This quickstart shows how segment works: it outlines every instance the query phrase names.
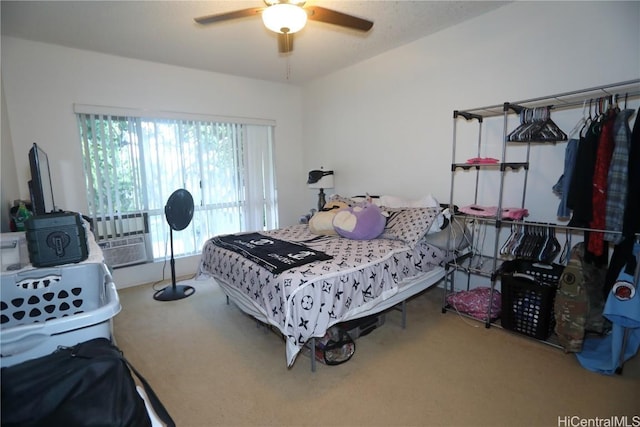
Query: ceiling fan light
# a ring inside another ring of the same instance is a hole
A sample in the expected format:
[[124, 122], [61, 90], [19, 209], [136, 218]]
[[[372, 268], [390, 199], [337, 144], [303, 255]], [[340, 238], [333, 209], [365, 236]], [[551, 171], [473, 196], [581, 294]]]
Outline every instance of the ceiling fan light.
[[266, 8], [262, 13], [263, 23], [268, 29], [277, 33], [294, 33], [301, 30], [305, 26], [307, 19], [307, 15], [302, 7], [291, 4], [281, 3], [283, 4], [275, 4]]

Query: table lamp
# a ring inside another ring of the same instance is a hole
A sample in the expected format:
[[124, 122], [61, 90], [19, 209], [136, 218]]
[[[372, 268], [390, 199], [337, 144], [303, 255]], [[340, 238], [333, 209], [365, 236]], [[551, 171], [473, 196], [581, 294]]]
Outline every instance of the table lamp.
[[308, 178], [307, 183], [309, 188], [315, 189], [319, 189], [318, 200], [318, 211], [321, 211], [326, 203], [324, 189], [330, 189], [334, 187], [334, 171], [313, 170], [308, 173]]

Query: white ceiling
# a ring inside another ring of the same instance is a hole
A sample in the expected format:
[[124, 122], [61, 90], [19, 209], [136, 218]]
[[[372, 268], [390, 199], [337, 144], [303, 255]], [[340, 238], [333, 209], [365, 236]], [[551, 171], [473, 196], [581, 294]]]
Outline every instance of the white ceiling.
[[193, 22], [194, 17], [231, 11], [239, 9], [264, 6], [263, 0], [183, 1], [99, 1], [95, 0], [75, 1], [1, 1], [1, 33], [5, 35], [127, 57], [284, 83], [301, 84], [330, 73], [495, 9], [506, 3], [501, 1], [399, 1], [379, 0], [355, 1], [314, 0], [306, 3], [325, 7], [374, 21], [374, 27], [366, 34], [315, 21], [309, 21], [305, 29], [295, 35], [293, 53], [278, 54], [276, 35], [266, 30], [258, 16], [203, 26]]

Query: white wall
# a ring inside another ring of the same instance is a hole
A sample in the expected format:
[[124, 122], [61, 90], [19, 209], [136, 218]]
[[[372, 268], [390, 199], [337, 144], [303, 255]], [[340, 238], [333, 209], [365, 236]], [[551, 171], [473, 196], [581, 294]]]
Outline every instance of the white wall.
[[[56, 147], [51, 154], [56, 188], [65, 188], [57, 197], [59, 205], [71, 210], [86, 210], [79, 144], [71, 104], [80, 103], [275, 119], [281, 225], [292, 223], [314, 203], [314, 194], [304, 186], [305, 171], [322, 166], [336, 170], [336, 192], [348, 195], [362, 192], [396, 194], [411, 197], [431, 193], [444, 202], [449, 196], [451, 151], [452, 111], [562, 92], [640, 77], [640, 2], [518, 2], [313, 82], [301, 90], [294, 87], [102, 55], [14, 39], [2, 39], [2, 75], [22, 197], [29, 196], [25, 186], [28, 178], [27, 149], [33, 141]], [[537, 150], [532, 161], [531, 211], [534, 219], [554, 214], [557, 200], [548, 189], [561, 173], [563, 144]], [[120, 284], [158, 280], [161, 264], [117, 270], [116, 281]], [[178, 260], [178, 275], [192, 271], [198, 259]], [[487, 125], [487, 139], [499, 143], [502, 131]], [[578, 117], [565, 117], [559, 126], [571, 128]]]
[[[516, 2], [462, 24], [409, 44], [316, 81], [304, 88], [305, 164], [309, 167], [320, 164], [329, 165], [335, 170], [335, 192], [346, 196], [368, 192], [372, 194], [396, 194], [412, 198], [431, 192], [439, 201], [449, 202], [453, 109], [461, 110], [591, 87], [640, 77], [640, 2]], [[539, 147], [533, 152], [527, 197], [533, 220], [554, 220], [558, 201], [550, 189], [562, 172], [565, 145]], [[485, 140], [494, 148], [500, 145], [502, 138], [502, 122], [500, 118], [497, 123], [485, 123]], [[578, 115], [554, 115], [562, 129], [569, 131], [578, 120]], [[506, 195], [519, 206], [521, 190]], [[454, 197], [454, 202], [463, 204], [466, 200]]]
[[[11, 156], [11, 150], [5, 150], [5, 125], [10, 125], [13, 154], [19, 188], [8, 189], [8, 199], [29, 197], [27, 182], [30, 178], [27, 153], [32, 143], [37, 142], [49, 155], [56, 202], [59, 208], [87, 213], [87, 201], [78, 131], [73, 109], [73, 103], [133, 108], [154, 111], [172, 111], [223, 116], [271, 119], [276, 121], [275, 145], [280, 224], [287, 225], [296, 222], [304, 204], [298, 201], [309, 194], [304, 183], [306, 173], [300, 161], [302, 157], [301, 92], [297, 87], [111, 56], [12, 38], [2, 37], [2, 77], [8, 122], [3, 124], [3, 155]], [[162, 279], [161, 264], [115, 270], [119, 287]], [[176, 264], [179, 275], [194, 273], [198, 256], [193, 259], [179, 259]]]
[[9, 210], [15, 200], [20, 199], [19, 194], [16, 167], [14, 161], [13, 149], [5, 99], [4, 89], [0, 95], [1, 109], [1, 121], [0, 162], [1, 160], [0, 170], [2, 173], [2, 179], [0, 183], [0, 232], [5, 233], [10, 232], [10, 223]]

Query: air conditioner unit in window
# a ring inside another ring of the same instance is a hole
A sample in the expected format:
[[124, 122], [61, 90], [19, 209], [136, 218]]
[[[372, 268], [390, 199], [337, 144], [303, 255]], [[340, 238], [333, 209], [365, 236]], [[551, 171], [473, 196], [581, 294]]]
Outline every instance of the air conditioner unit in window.
[[147, 212], [134, 212], [136, 213], [121, 214], [94, 218], [93, 231], [97, 242], [103, 252], [106, 264], [113, 268], [121, 267], [144, 263], [152, 260], [152, 253]]
[[103, 252], [105, 263], [112, 268], [124, 267], [147, 262], [150, 260], [150, 252], [147, 246], [148, 238], [147, 234], [138, 235], [125, 237], [98, 242]]

